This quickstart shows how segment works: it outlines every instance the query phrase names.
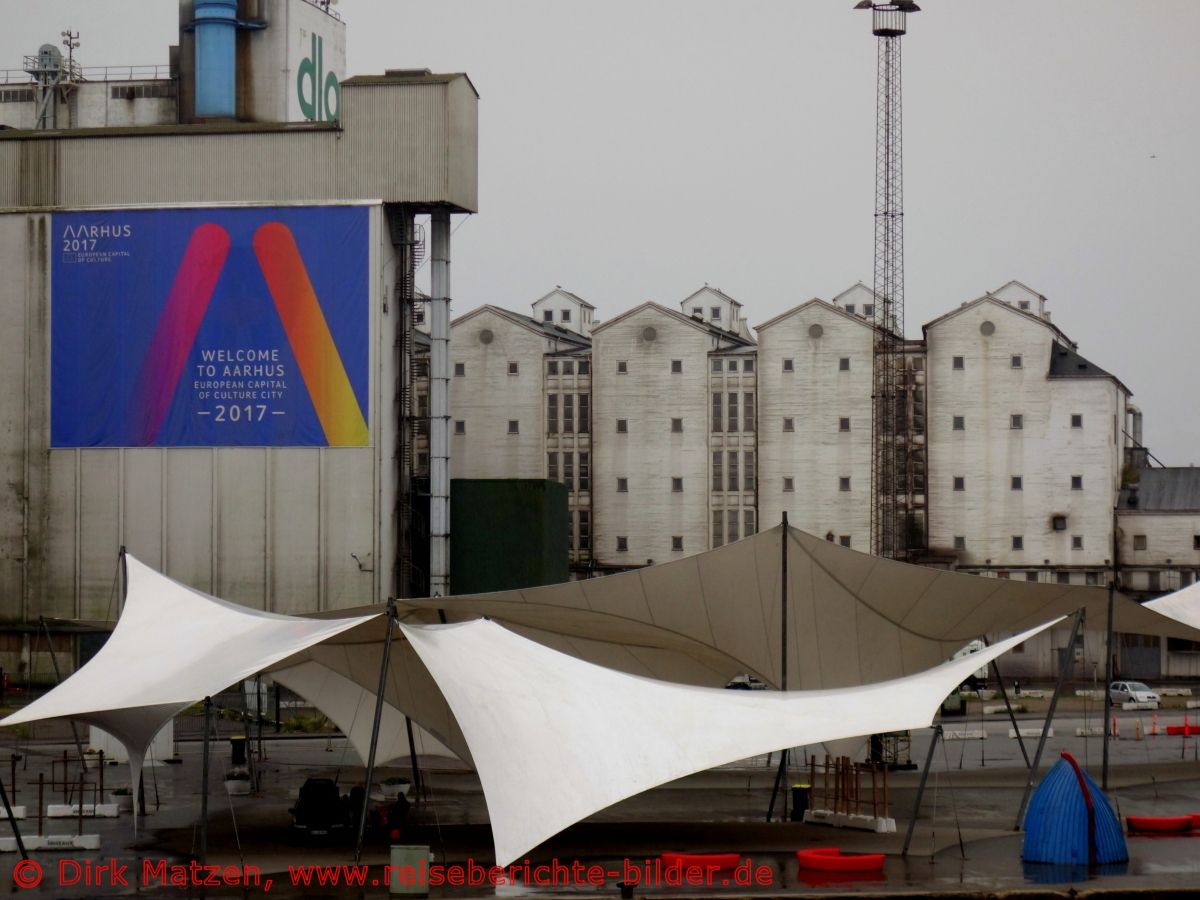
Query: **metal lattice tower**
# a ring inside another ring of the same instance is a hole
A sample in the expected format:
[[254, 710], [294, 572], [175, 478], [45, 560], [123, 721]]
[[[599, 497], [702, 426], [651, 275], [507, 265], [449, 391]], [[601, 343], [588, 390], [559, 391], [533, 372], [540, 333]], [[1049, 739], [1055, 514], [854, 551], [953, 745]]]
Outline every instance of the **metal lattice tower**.
[[904, 558], [907, 550], [907, 515], [912, 506], [911, 486], [907, 471], [907, 448], [904, 434], [907, 418], [899, 368], [902, 362], [904, 323], [904, 278], [902, 141], [901, 38], [906, 32], [906, 14], [920, 10], [911, 0], [882, 3], [863, 0], [854, 8], [871, 10], [873, 31], [878, 41], [876, 177], [875, 189], [874, 302], [875, 349], [873, 361], [872, 486], [872, 553], [891, 558]]

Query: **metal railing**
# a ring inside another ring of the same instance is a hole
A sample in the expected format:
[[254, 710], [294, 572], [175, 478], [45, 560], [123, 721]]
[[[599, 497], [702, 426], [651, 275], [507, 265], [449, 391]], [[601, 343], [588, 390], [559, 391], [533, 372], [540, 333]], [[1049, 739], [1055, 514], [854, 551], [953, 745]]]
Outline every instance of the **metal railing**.
[[[169, 79], [171, 75], [170, 64], [150, 64], [148, 65], [92, 66], [85, 67], [75, 66], [72, 81], [140, 81]], [[9, 84], [32, 85], [36, 84], [34, 77], [25, 69], [0, 69], [0, 84]]]

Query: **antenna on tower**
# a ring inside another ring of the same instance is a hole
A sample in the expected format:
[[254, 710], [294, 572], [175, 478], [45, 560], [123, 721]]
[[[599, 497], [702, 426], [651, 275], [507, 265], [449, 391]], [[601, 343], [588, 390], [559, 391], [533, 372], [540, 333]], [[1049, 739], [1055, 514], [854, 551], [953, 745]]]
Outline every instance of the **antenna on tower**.
[[872, 10], [872, 30], [878, 41], [877, 116], [874, 252], [874, 312], [875, 347], [873, 357], [872, 486], [872, 553], [885, 557], [902, 558], [908, 554], [910, 517], [915, 513], [911, 429], [912, 418], [903, 386], [904, 288], [901, 53], [901, 39], [907, 30], [907, 15], [921, 10], [913, 0], [882, 2], [862, 0], [854, 8]]

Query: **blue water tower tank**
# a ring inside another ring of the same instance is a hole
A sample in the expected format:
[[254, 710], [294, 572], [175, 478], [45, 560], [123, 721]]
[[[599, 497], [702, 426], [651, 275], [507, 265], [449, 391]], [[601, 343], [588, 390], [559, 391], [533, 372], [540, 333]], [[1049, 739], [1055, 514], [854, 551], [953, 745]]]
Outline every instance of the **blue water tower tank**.
[[195, 115], [199, 118], [233, 118], [236, 114], [236, 39], [238, 26], [237, 17], [238, 0], [195, 0], [194, 7], [195, 59]]

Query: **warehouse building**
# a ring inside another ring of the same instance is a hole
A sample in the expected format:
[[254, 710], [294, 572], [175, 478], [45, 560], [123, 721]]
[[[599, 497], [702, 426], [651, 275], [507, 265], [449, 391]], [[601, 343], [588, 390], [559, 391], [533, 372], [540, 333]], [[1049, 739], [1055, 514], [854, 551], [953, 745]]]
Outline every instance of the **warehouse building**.
[[[13, 500], [0, 508], [0, 588], [7, 626], [0, 663], [10, 674], [31, 663], [30, 630], [40, 616], [111, 620], [119, 609], [118, 551], [121, 547], [188, 585], [261, 609], [291, 613], [339, 608], [446, 589], [448, 574], [448, 285], [450, 217], [477, 209], [477, 94], [466, 75], [407, 70], [348, 78], [344, 68], [345, 26], [325, 4], [299, 0], [184, 0], [170, 66], [154, 72], [89, 69], [47, 47], [26, 59], [27, 83], [6, 86], [0, 113], [0, 234], [4, 279], [0, 289], [0, 376], [8, 389], [0, 405], [0, 468]], [[414, 523], [410, 435], [413, 343], [432, 347], [428, 522]], [[412, 282], [419, 249], [427, 245], [433, 277], [431, 297], [418, 304]], [[432, 334], [415, 335], [414, 317], [424, 311]], [[427, 533], [430, 549], [415, 547], [414, 533]]]

